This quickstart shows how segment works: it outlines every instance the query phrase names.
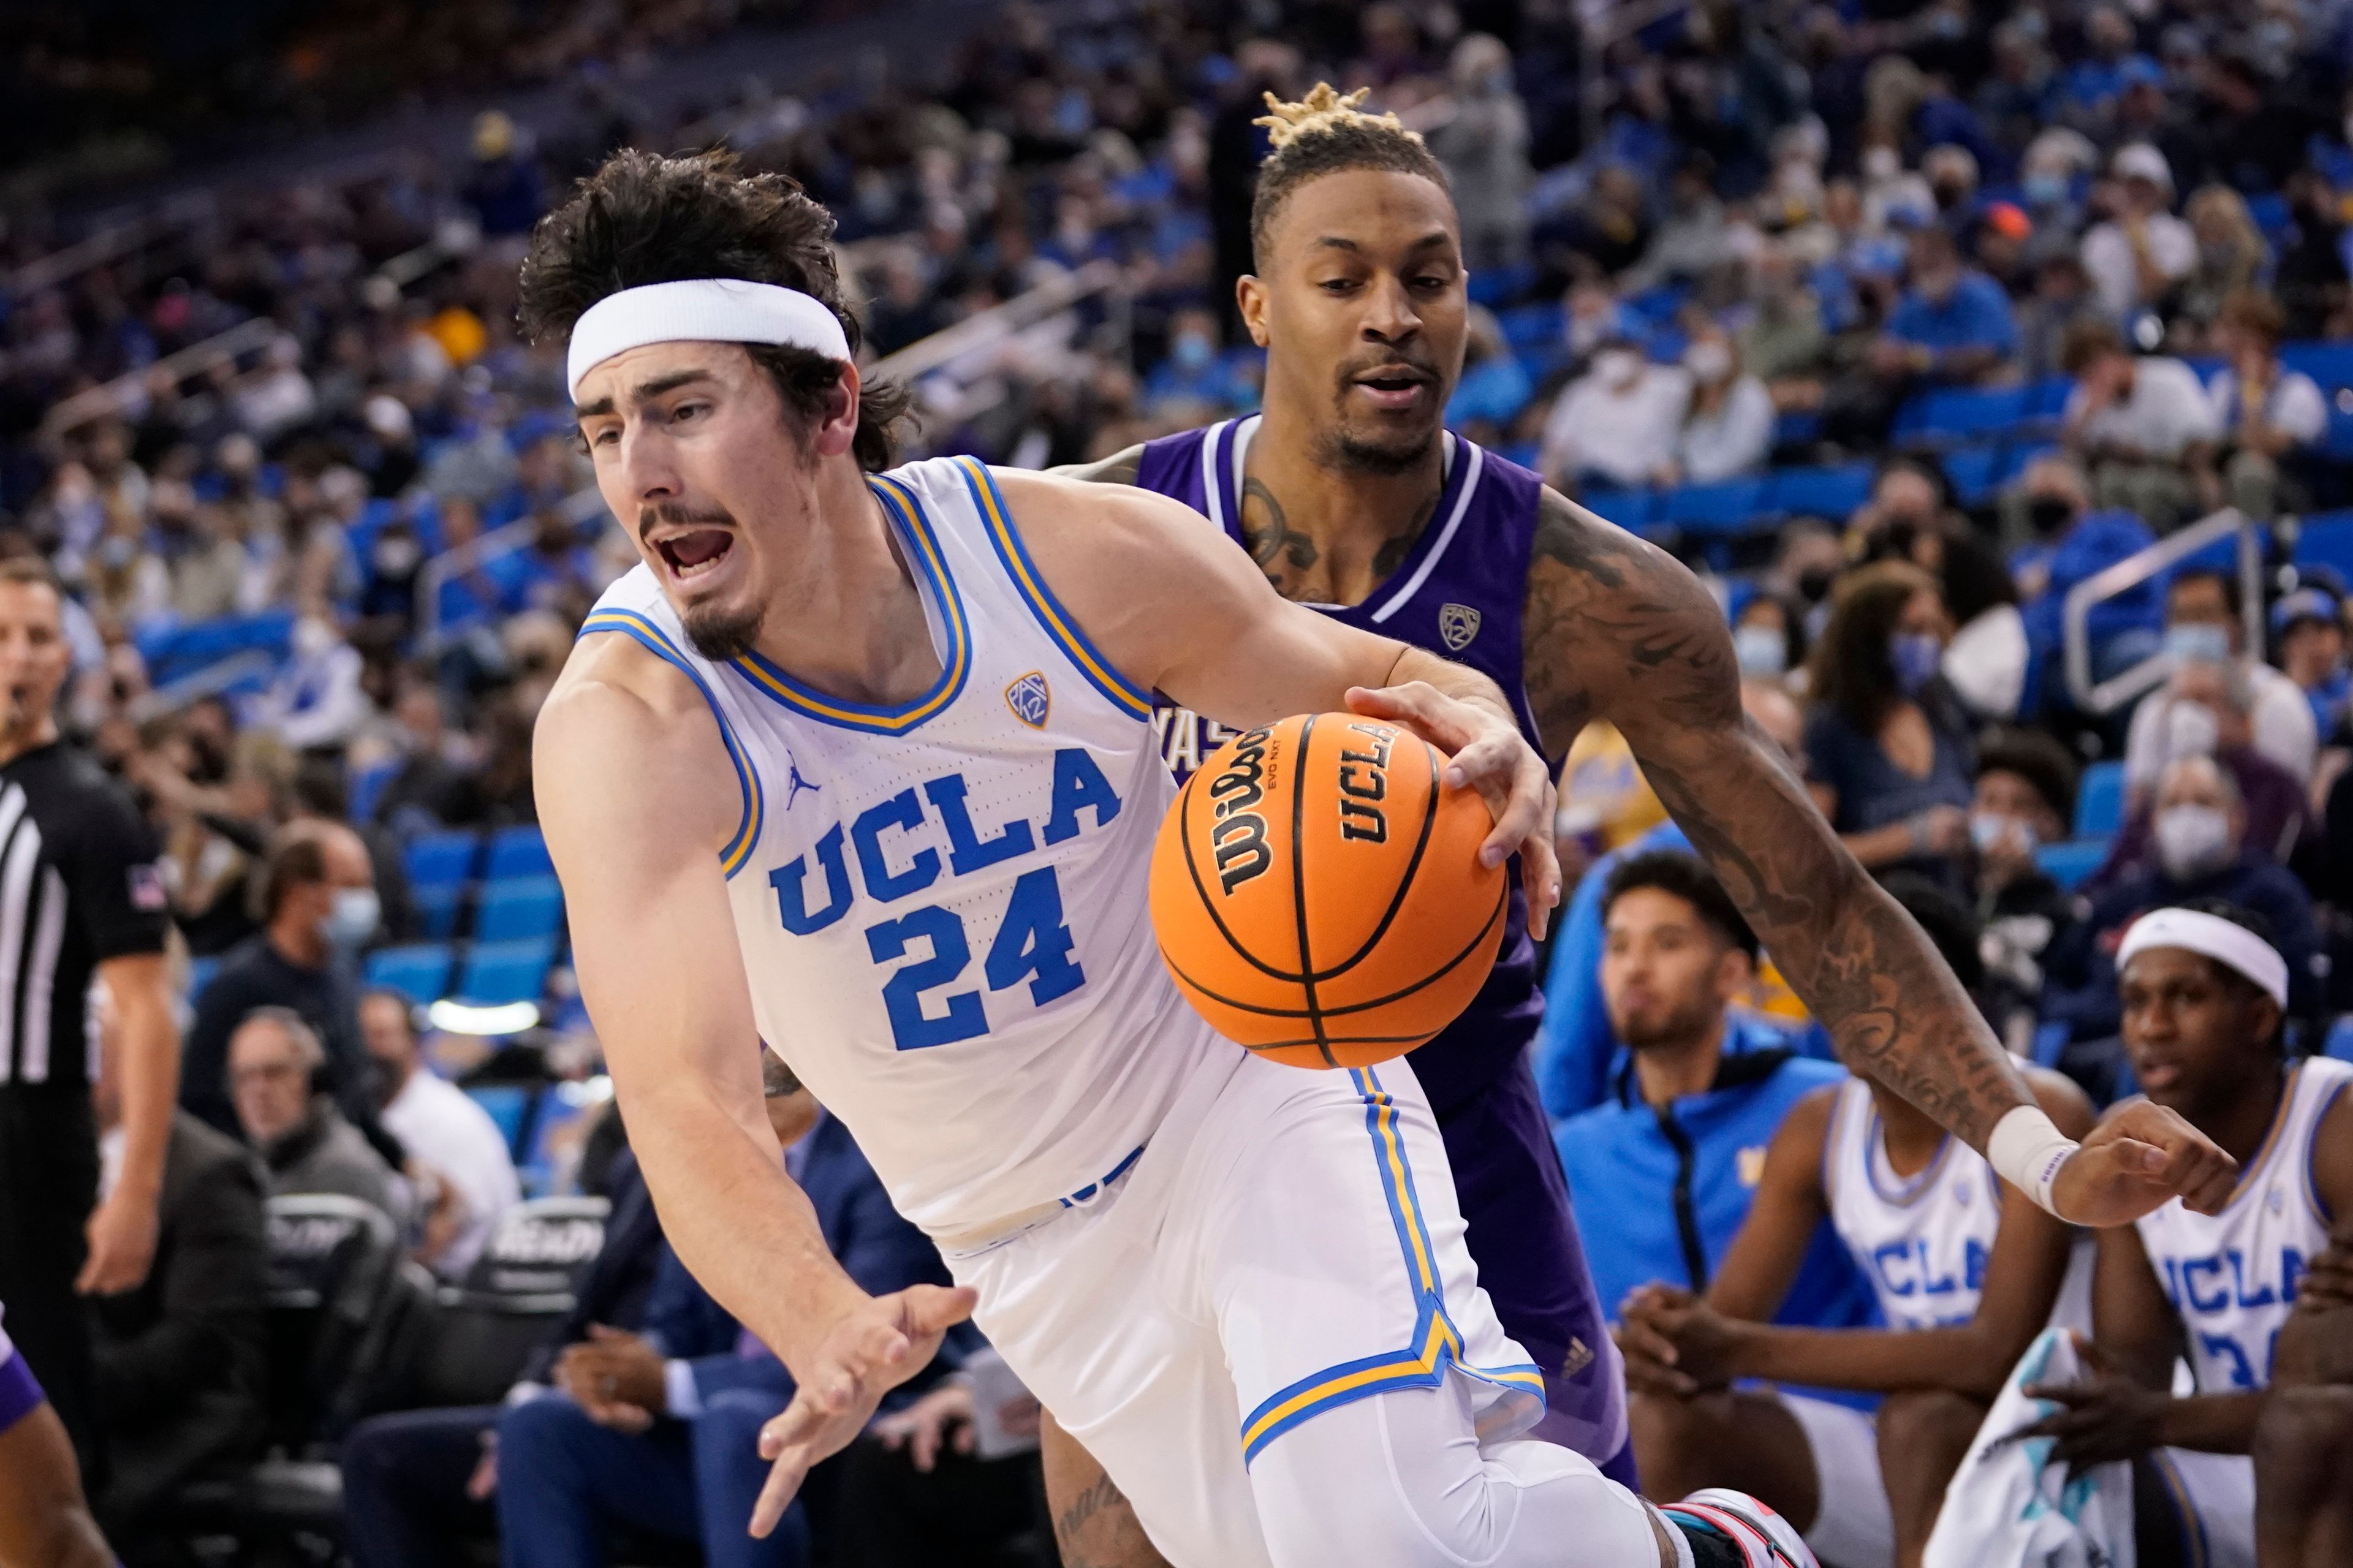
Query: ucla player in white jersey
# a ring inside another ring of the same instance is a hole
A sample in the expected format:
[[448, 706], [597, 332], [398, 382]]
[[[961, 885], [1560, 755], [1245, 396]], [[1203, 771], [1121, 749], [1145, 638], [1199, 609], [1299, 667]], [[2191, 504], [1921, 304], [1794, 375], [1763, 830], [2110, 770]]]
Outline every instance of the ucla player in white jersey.
[[[521, 278], [523, 323], [538, 342], [569, 337], [567, 376], [602, 495], [636, 537], [642, 564], [606, 594], [540, 716], [535, 794], [566, 897], [576, 968], [669, 1236], [713, 1294], [781, 1355], [800, 1390], [763, 1442], [777, 1461], [754, 1527], [766, 1528], [813, 1462], [844, 1445], [955, 1320], [972, 1310], [1015, 1371], [1106, 1468], [1176, 1568], [1360, 1561], [1587, 1568], [1808, 1561], [1784, 1521], [1687, 1499], [1672, 1526], [1571, 1451], [1516, 1437], [1537, 1415], [1542, 1384], [1475, 1285], [1443, 1152], [1410, 1068], [1318, 1075], [1267, 1064], [1215, 1036], [1180, 1000], [1157, 959], [1145, 910], [1150, 843], [1174, 789], [1151, 744], [1154, 691], [1235, 725], [1345, 704], [1427, 735], [1496, 814], [1490, 864], [1517, 849], [1537, 912], [1556, 901], [1546, 772], [1486, 677], [1282, 601], [1249, 561], [1166, 498], [939, 459], [881, 474], [902, 395], [861, 387], [827, 242], [831, 219], [786, 179], [738, 176], [728, 159], [620, 153], [536, 230]], [[2203, 1202], [2229, 1165], [2205, 1141], [2154, 1109], [2078, 1149], [2029, 1106], [1984, 1033], [1938, 1011], [1932, 961], [1882, 939], [1848, 984], [1883, 1017], [1878, 1054], [2063, 1209], [2125, 1219], [2180, 1191]], [[766, 1037], [855, 1132], [900, 1208], [938, 1240], [961, 1285], [868, 1299], [834, 1267], [766, 1130], [744, 1041]], [[1742, 745], [1727, 632], [1693, 584], [1683, 661], [1724, 688], [1687, 696], [1693, 751]], [[1757, 776], [1776, 810], [1837, 852], [1793, 781], [1771, 766]], [[1911, 976], [1930, 1001], [1867, 1000]]]
[[[2010, 1367], [2051, 1320], [2069, 1268], [2072, 1231], [1996, 1176], [1983, 1158], [1877, 1081], [1858, 1075], [1810, 1095], [1792, 1109], [1768, 1147], [1753, 1205], [1703, 1300], [1664, 1285], [1640, 1290], [1625, 1305], [1621, 1339], [1638, 1392], [1632, 1411], [1642, 1477], [1664, 1494], [1713, 1482], [1751, 1490], [1799, 1524], [1810, 1546], [1840, 1568], [1917, 1568], [1946, 1489]], [[1825, 1217], [1875, 1291], [1884, 1329], [1787, 1328], [1770, 1321]], [[1973, 921], [1942, 890], [1913, 878], [1894, 889], [1969, 985], [1982, 980]], [[2094, 1119], [2087, 1098], [2061, 1074], [2027, 1069], [2039, 1102], [2061, 1128], [2082, 1133]], [[1875, 1412], [1773, 1389], [1730, 1388], [1736, 1379], [1884, 1394]]]
[[[2268, 1403], [2274, 1358], [2309, 1262], [2327, 1247], [2332, 1221], [2353, 1209], [2353, 1065], [2325, 1058], [2282, 1061], [2280, 1024], [2287, 992], [2287, 964], [2244, 910], [2212, 903], [2149, 912], [2129, 927], [2117, 955], [2125, 1046], [2144, 1092], [2198, 1124], [2242, 1162], [2233, 1197], [2217, 1215], [2189, 1214], [2174, 1204], [2101, 1236], [2094, 1290], [2095, 1374], [2079, 1384], [2027, 1389], [2063, 1408], [2021, 1435], [2054, 1436], [2053, 1463], [2134, 1462], [2138, 1559], [2145, 1568], [2253, 1568], [2257, 1471], [2250, 1458]], [[2173, 1394], [2176, 1358], [2186, 1358], [2197, 1392]], [[2264, 1568], [2293, 1568], [2293, 1558], [2265, 1560]]]

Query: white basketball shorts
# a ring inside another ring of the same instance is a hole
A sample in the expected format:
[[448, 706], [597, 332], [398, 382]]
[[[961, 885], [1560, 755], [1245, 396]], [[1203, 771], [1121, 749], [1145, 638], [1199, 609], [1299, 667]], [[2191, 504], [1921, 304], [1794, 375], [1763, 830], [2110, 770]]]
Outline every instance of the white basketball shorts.
[[[977, 1324], [1024, 1383], [1105, 1468], [1173, 1568], [1266, 1568], [1268, 1563], [1247, 1468], [1257, 1455], [1321, 1413], [1380, 1393], [1461, 1380], [1482, 1444], [1525, 1432], [1543, 1413], [1542, 1375], [1503, 1331], [1476, 1280], [1441, 1142], [1413, 1072], [1400, 1060], [1372, 1069], [1313, 1071], [1266, 1062], [1240, 1049], [1210, 1056], [1135, 1162], [1115, 1183], [1044, 1223], [977, 1250], [944, 1249], [957, 1281], [978, 1290]], [[1345, 1510], [1350, 1491], [1380, 1478], [1333, 1477], [1329, 1506]]]

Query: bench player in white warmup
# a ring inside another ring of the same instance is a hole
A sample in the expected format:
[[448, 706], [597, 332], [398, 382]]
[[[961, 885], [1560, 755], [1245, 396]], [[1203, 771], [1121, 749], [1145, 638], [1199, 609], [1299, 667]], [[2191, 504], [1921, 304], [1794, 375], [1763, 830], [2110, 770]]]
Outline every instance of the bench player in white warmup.
[[[784, 179], [738, 177], [728, 160], [618, 153], [536, 232], [522, 275], [524, 325], [541, 342], [569, 336], [569, 382], [604, 499], [636, 536], [643, 563], [606, 594], [541, 716], [536, 797], [567, 898], [578, 972], [667, 1232], [691, 1268], [796, 1373], [800, 1392], [763, 1440], [777, 1463], [755, 1529], [968, 1310], [1024, 1382], [1103, 1466], [1176, 1568], [1484, 1563], [1496, 1568], [1810, 1563], [1788, 1524], [1736, 1493], [1652, 1510], [1569, 1450], [1523, 1439], [1542, 1385], [1475, 1286], [1443, 1152], [1409, 1068], [1314, 1074], [1249, 1058], [1186, 1008], [1160, 967], [1145, 909], [1149, 847], [1174, 790], [1152, 741], [1153, 692], [1236, 727], [1345, 704], [1409, 724], [1451, 752], [1498, 816], [1486, 856], [1518, 850], [1539, 912], [1557, 899], [1546, 772], [1486, 678], [1282, 601], [1248, 558], [1166, 498], [938, 458], [882, 474], [902, 394], [860, 385], [828, 249], [830, 218]], [[2061, 1210], [2116, 1224], [2181, 1191], [2203, 1204], [2228, 1184], [2228, 1160], [2154, 1107], [2078, 1152], [2042, 1118], [1918, 936], [1845, 860], [1768, 746], [1742, 730], [1727, 633], [1703, 590], [1664, 559], [1595, 521], [1590, 572], [1625, 589], [1627, 668], [1604, 690], [1679, 711], [1687, 746], [1653, 752], [1754, 800], [1751, 826], [1813, 847], [1825, 891], [1786, 889], [1786, 859], [1743, 876], [1741, 897], [1811, 909], [1841, 953], [1799, 964], [1833, 1030]], [[757, 1032], [853, 1130], [902, 1212], [938, 1239], [960, 1285], [867, 1299], [833, 1265], [766, 1130], [745, 1040]], [[1694, 819], [1719, 842], [1733, 807]], [[1663, 663], [1683, 688], [1644, 688]]]

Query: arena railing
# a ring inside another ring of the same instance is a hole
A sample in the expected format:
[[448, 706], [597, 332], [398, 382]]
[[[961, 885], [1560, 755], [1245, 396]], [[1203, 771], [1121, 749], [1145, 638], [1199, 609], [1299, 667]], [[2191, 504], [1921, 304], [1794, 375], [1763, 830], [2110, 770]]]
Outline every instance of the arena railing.
[[2070, 694], [2081, 710], [2094, 714], [2108, 714], [2163, 682], [2173, 668], [2172, 657], [2160, 651], [2103, 680], [2094, 682], [2088, 617], [2094, 605], [2170, 573], [2180, 563], [2236, 536], [2235, 565], [2241, 580], [2245, 647], [2260, 650], [2264, 645], [2262, 528], [2234, 509], [2225, 508], [2090, 576], [2069, 591], [2063, 605], [2064, 668]]
[[211, 191], [186, 192], [116, 221], [105, 223], [74, 242], [19, 266], [4, 279], [8, 297], [19, 300], [69, 281], [96, 268], [115, 262], [216, 217], [219, 205]]

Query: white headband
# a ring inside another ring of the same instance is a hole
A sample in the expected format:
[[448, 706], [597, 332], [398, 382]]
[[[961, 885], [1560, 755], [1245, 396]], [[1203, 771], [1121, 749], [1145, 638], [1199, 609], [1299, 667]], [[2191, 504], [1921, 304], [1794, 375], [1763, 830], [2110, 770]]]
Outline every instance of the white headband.
[[2289, 965], [2279, 952], [2248, 929], [2216, 915], [2178, 908], [2156, 910], [2135, 921], [2123, 940], [2115, 963], [2118, 973], [2140, 952], [2158, 947], [2178, 948], [2207, 956], [2251, 980], [2284, 1009], [2287, 1005]]
[[581, 316], [572, 331], [567, 357], [567, 388], [576, 402], [581, 381], [596, 364], [620, 353], [654, 343], [684, 341], [729, 342], [800, 347], [841, 362], [851, 358], [844, 330], [833, 310], [808, 294], [777, 286], [736, 279], [711, 279], [666, 282], [627, 289], [601, 299]]

